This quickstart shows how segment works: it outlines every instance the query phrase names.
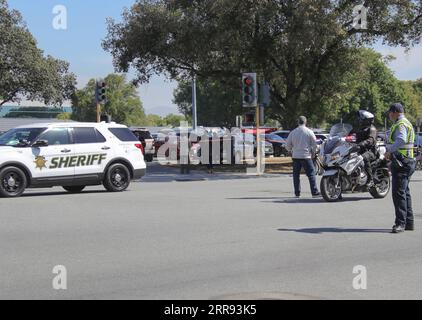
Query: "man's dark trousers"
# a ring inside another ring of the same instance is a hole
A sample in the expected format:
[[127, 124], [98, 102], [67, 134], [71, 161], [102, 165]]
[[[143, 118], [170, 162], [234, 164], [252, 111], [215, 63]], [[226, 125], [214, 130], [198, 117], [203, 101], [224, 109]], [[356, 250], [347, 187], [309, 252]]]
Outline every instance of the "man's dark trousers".
[[302, 166], [305, 170], [306, 174], [308, 177], [312, 194], [314, 195], [318, 194], [318, 189], [316, 183], [316, 176], [315, 167], [313, 162], [312, 159], [293, 159], [293, 176], [295, 193], [296, 197], [301, 195], [300, 176], [302, 168]]
[[408, 224], [412, 224], [414, 221], [414, 217], [412, 205], [412, 200], [409, 187], [410, 180], [412, 176], [415, 171], [416, 163], [413, 159], [405, 159], [402, 163], [403, 167], [399, 167], [393, 164], [391, 168], [392, 174], [392, 192], [393, 200], [395, 208], [395, 212], [396, 218], [395, 225], [404, 227]]

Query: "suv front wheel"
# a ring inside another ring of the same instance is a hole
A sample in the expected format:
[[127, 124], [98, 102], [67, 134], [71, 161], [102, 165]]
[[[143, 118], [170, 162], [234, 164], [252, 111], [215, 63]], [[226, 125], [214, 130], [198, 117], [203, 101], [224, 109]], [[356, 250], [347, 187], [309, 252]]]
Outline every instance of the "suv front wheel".
[[20, 168], [10, 166], [5, 168], [0, 171], [0, 196], [5, 197], [18, 197], [22, 195], [26, 188], [27, 184], [27, 179], [25, 174]]
[[118, 163], [110, 166], [105, 175], [104, 179], [103, 184], [106, 189], [111, 192], [120, 192], [124, 191], [129, 187], [130, 183], [130, 178], [131, 180], [129, 169], [123, 164]]

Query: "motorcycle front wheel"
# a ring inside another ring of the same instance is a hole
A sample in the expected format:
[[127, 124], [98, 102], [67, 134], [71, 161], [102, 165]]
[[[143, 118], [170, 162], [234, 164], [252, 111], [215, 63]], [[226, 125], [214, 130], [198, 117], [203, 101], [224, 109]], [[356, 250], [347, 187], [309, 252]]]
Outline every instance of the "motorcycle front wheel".
[[342, 194], [341, 186], [338, 186], [338, 177], [336, 176], [327, 176], [322, 178], [321, 183], [321, 193], [325, 201], [330, 202], [336, 202], [340, 200], [341, 200]]

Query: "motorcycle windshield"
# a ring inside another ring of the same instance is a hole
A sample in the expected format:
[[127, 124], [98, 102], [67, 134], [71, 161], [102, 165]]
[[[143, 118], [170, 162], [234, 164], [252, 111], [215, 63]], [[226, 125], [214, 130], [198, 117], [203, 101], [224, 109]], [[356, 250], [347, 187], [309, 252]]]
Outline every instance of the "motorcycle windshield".
[[334, 136], [336, 137], [330, 138], [330, 139], [326, 141], [326, 143], [324, 151], [325, 154], [329, 154], [333, 153], [333, 152], [337, 147], [341, 145], [342, 141], [340, 137]]
[[337, 124], [335, 124], [331, 129], [330, 133], [330, 137], [332, 138], [336, 137], [343, 138], [349, 135], [353, 128], [353, 126], [349, 124], [339, 123]]
[[329, 139], [326, 141], [325, 150], [325, 154], [330, 154], [339, 146], [343, 143], [342, 138], [347, 137], [350, 133], [352, 131], [353, 127], [353, 125], [340, 123], [335, 125], [331, 128], [330, 135]]

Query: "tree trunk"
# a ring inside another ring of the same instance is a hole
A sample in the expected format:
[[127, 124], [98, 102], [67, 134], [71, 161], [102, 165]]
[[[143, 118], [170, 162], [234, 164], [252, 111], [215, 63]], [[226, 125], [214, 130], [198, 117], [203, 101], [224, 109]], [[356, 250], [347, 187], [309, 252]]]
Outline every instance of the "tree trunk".
[[297, 97], [293, 96], [286, 99], [286, 103], [285, 108], [286, 112], [284, 116], [283, 127], [290, 129], [294, 128], [297, 124], [297, 120], [299, 116], [298, 107], [298, 101]]

